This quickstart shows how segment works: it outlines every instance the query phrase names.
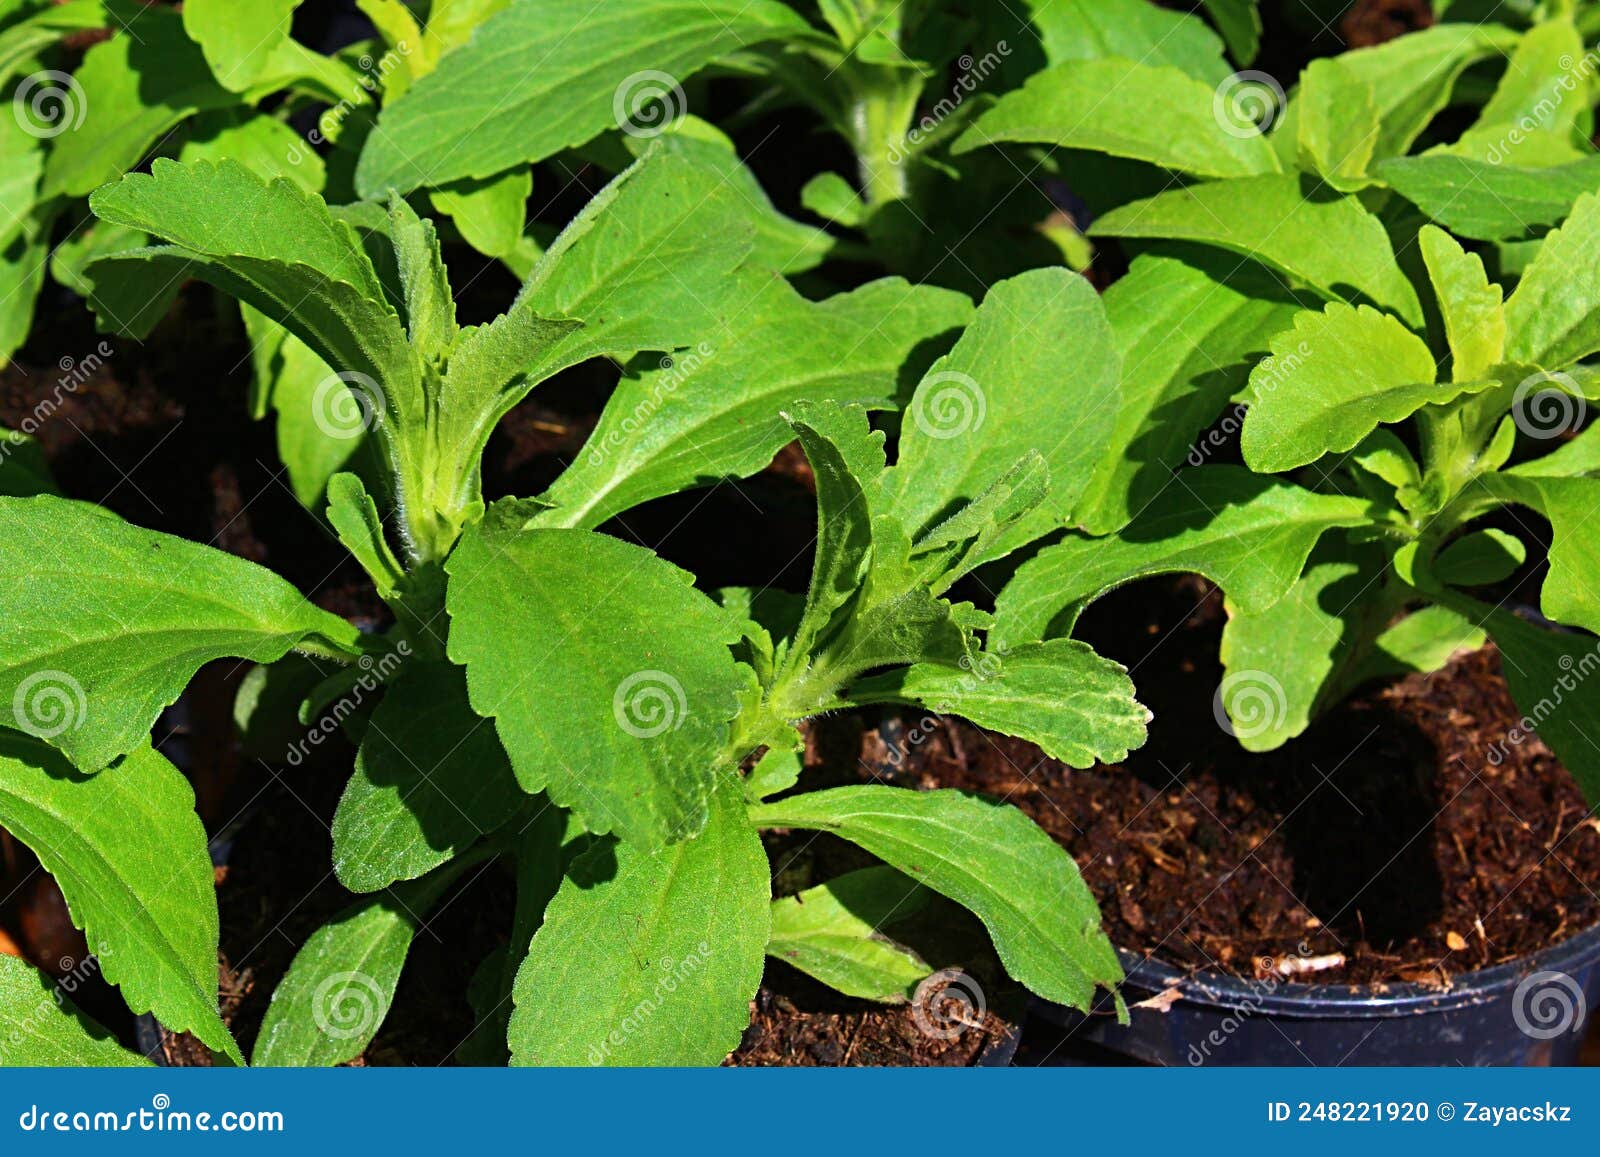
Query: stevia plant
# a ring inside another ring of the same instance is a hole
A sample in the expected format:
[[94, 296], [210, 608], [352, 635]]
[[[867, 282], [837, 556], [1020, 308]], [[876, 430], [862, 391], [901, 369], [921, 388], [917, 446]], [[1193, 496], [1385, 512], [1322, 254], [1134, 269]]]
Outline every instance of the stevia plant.
[[[265, 182], [237, 163], [157, 163], [93, 195], [97, 215], [163, 243], [93, 263], [94, 304], [107, 324], [138, 337], [160, 317], [161, 303], [138, 295], [151, 276], [210, 281], [286, 328], [322, 359], [386, 463], [379, 495], [349, 472], [330, 481], [327, 520], [395, 613], [390, 632], [363, 636], [260, 566], [46, 493], [0, 499], [0, 568], [14, 568], [0, 600], [0, 697], [15, 706], [0, 762], [0, 823], [38, 852], [129, 1006], [242, 1060], [215, 1007], [217, 920], [202, 832], [184, 778], [148, 744], [151, 725], [202, 663], [227, 656], [269, 664], [296, 650], [326, 675], [296, 695], [305, 722], [330, 711], [360, 738], [356, 764], [333, 824], [335, 872], [362, 900], [311, 937], [277, 991], [253, 1053], [257, 1064], [332, 1064], [360, 1054], [382, 1023], [414, 930], [464, 873], [495, 859], [515, 872], [518, 900], [506, 947], [484, 961], [473, 987], [482, 1027], [473, 1053], [532, 1063], [714, 1063], [736, 1045], [768, 950], [855, 994], [897, 1000], [930, 965], [878, 938], [862, 912], [892, 910], [920, 888], [942, 893], [981, 917], [1009, 971], [1041, 995], [1081, 1007], [1121, 975], [1072, 858], [1014, 809], [959, 794], [866, 786], [795, 795], [797, 721], [856, 704], [906, 703], [953, 712], [1033, 741], [1072, 764], [1118, 758], [1141, 740], [1146, 717], [1123, 670], [1070, 640], [1000, 651], [984, 643], [988, 616], [943, 596], [959, 578], [1059, 525], [1084, 492], [1121, 387], [1104, 308], [1084, 281], [1055, 269], [995, 285], [976, 312], [962, 295], [889, 279], [809, 302], [767, 265], [744, 203], [682, 140], [658, 141], [555, 239], [508, 310], [488, 325], [459, 328], [434, 229], [402, 200], [334, 208], [286, 179]], [[648, 499], [758, 469], [798, 435], [818, 476], [819, 536], [814, 578], [804, 599], [763, 592], [700, 593], [683, 570], [594, 528]], [[600, 356], [627, 368], [582, 456], [541, 497], [484, 503], [478, 472], [488, 431], [530, 389], [562, 368]], [[811, 906], [772, 898], [761, 827], [820, 828], [858, 843], [889, 867], [818, 885]], [[5, 1059], [93, 1058], [102, 1043], [66, 1013], [35, 1023], [21, 1004], [0, 1006], [26, 1043]], [[912, 351], [963, 331], [916, 387], [892, 468], [866, 411], [895, 405]], [[638, 961], [671, 961], [680, 1015], [636, 1016], [663, 982]], [[382, 696], [370, 711], [340, 710], [376, 684]], [[1068, 413], [1056, 401], [1064, 382], [1083, 402]], [[25, 997], [39, 982], [6, 978]]]
[[[385, 109], [363, 148], [355, 182], [364, 197], [441, 182], [498, 180], [500, 175], [577, 149], [585, 159], [607, 165], [617, 133], [651, 136], [668, 128], [716, 137], [797, 107], [840, 141], [854, 159], [853, 169], [817, 171], [799, 193], [804, 207], [845, 232], [795, 256], [812, 264], [830, 255], [873, 262], [894, 272], [973, 290], [1031, 266], [1087, 259], [1083, 240], [1050, 199], [1030, 187], [1059, 175], [1052, 159], [1042, 156], [1016, 163], [994, 154], [953, 156], [948, 144], [995, 98], [1044, 65], [1116, 54], [1167, 66], [1210, 89], [1230, 76], [1224, 45], [1244, 64], [1255, 54], [1260, 24], [1251, 0], [1210, 0], [1203, 7], [1222, 36], [1197, 15], [1168, 10], [1146, 0], [1028, 0], [1011, 6], [962, 0], [823, 0], [819, 3], [660, 0], [645, 6], [613, 0], [583, 6], [555, 0], [517, 0], [487, 23], [478, 37]], [[743, 100], [727, 115], [701, 95], [707, 77], [721, 80]], [[1115, 202], [1123, 190], [1097, 185], [1078, 193]], [[533, 78], [517, 62], [540, 61]]]
[[[996, 639], [1011, 646], [1069, 634], [1084, 605], [1132, 574], [1196, 571], [1224, 588], [1229, 612], [1220, 652], [1226, 673], [1218, 694], [1218, 717], [1251, 751], [1276, 748], [1355, 687], [1372, 678], [1439, 668], [1454, 654], [1492, 637], [1503, 655], [1505, 677], [1526, 718], [1505, 742], [1522, 743], [1534, 732], [1556, 753], [1591, 799], [1600, 798], [1600, 766], [1594, 755], [1598, 609], [1592, 588], [1595, 560], [1586, 523], [1599, 499], [1593, 427], [1576, 432], [1595, 388], [1585, 360], [1600, 350], [1600, 294], [1591, 271], [1600, 236], [1600, 198], [1589, 192], [1546, 240], [1509, 295], [1487, 276], [1482, 260], [1437, 226], [1424, 226], [1417, 240], [1439, 326], [1424, 329], [1391, 312], [1339, 302], [1297, 312], [1250, 374], [1239, 444], [1246, 467], [1200, 464], [1179, 471], [1110, 536], [1070, 535], [1021, 567], [997, 601]], [[1539, 549], [1538, 520], [1550, 525], [1542, 621], [1515, 612], [1492, 591]], [[1203, 461], [1216, 443], [1208, 439], [1193, 448], [1190, 462]]]
[[[131, 0], [10, 0], [0, 5], [0, 91], [11, 97], [11, 116], [0, 119], [0, 158], [10, 175], [0, 194], [0, 290], [0, 358], [8, 358], [25, 342], [45, 273], [80, 295], [89, 291], [85, 268], [96, 257], [142, 245], [148, 240], [136, 230], [96, 220], [83, 209], [83, 199], [96, 187], [134, 168], [153, 153], [186, 161], [234, 159], [266, 177], [283, 176], [338, 201], [354, 200], [350, 174], [380, 103], [397, 98], [509, 0], [436, 0], [424, 22], [402, 0], [358, 0], [376, 34], [329, 55], [316, 51], [290, 34], [299, 0], [191, 0], [180, 6]], [[494, 184], [455, 184], [430, 190], [433, 207], [450, 226], [450, 234], [526, 273], [540, 250], [524, 230], [529, 174], [523, 169]], [[249, 314], [253, 341], [278, 357], [285, 338]], [[273, 377], [258, 386], [255, 404], [263, 415], [271, 403]], [[150, 294], [176, 290], [153, 281]], [[262, 356], [257, 368], [271, 368], [271, 357]]]
[[[953, 145], [953, 152], [1037, 146], [1116, 157], [1167, 177], [1156, 195], [1109, 207], [1088, 232], [1138, 247], [1158, 238], [1222, 247], [1261, 263], [1304, 290], [1329, 299], [1369, 303], [1420, 325], [1420, 304], [1399, 264], [1415, 275], [1416, 231], [1429, 220], [1465, 238], [1493, 242], [1497, 269], [1514, 274], [1531, 258], [1539, 239], [1600, 176], [1591, 142], [1596, 58], [1592, 9], [1576, 23], [1569, 4], [1538, 5], [1527, 28], [1453, 19], [1383, 44], [1310, 62], [1289, 95], [1265, 73], [1244, 72], [1215, 87], [1148, 59], [1122, 55], [1065, 63], [1037, 74], [978, 118]], [[1452, 104], [1477, 108], [1464, 131], [1441, 130], [1439, 114]]]

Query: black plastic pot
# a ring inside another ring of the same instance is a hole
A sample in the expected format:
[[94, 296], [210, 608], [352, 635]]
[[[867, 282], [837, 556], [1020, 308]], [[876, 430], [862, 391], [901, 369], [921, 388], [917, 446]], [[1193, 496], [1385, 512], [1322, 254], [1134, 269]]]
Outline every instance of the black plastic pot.
[[1118, 1026], [1109, 1004], [1089, 1016], [1040, 1001], [1035, 1011], [1068, 1030], [1068, 1048], [1082, 1062], [1241, 1066], [1544, 1066], [1577, 1064], [1588, 1023], [1588, 1012], [1600, 998], [1600, 926], [1525, 959], [1456, 977], [1449, 991], [1413, 984], [1389, 984], [1379, 991], [1364, 987], [1245, 980], [1216, 973], [1186, 973], [1165, 964], [1119, 952], [1128, 979], [1122, 994], [1130, 1006], [1176, 988], [1180, 995], [1165, 1007], [1131, 1008], [1131, 1024]]
[[983, 1049], [972, 1067], [1011, 1067], [1021, 1042], [1022, 1030], [1021, 1025], [1014, 1025]]

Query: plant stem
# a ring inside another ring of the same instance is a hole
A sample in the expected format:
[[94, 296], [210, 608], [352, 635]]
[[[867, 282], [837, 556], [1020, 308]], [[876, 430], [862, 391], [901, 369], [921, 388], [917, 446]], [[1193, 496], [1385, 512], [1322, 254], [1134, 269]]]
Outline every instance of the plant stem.
[[865, 202], [871, 207], [906, 197], [909, 191], [905, 166], [910, 150], [907, 139], [915, 114], [921, 83], [907, 84], [900, 71], [867, 66], [856, 70], [855, 98], [849, 108], [850, 137], [858, 162], [859, 177]]

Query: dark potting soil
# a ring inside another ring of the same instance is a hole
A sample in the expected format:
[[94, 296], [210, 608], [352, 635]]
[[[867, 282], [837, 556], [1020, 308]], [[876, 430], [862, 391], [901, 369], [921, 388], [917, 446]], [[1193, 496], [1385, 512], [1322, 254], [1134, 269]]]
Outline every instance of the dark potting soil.
[[1431, 27], [1436, 20], [1429, 0], [1357, 0], [1340, 20], [1339, 28], [1347, 46], [1353, 49], [1380, 45], [1410, 32]]
[[728, 1060], [729, 1065], [750, 1067], [883, 1066], [968, 1067], [980, 1063], [987, 1050], [1001, 1047], [1013, 1027], [992, 1009], [975, 1009], [961, 981], [942, 981], [926, 989], [919, 1004], [885, 1005], [846, 998], [780, 962], [769, 961], [763, 985], [752, 1007], [752, 1022], [739, 1049]]
[[[1457, 658], [1442, 671], [1365, 689], [1276, 753], [1250, 756], [1218, 724], [1211, 701], [1222, 674], [1216, 658], [1222, 620], [1219, 597], [1200, 579], [1140, 584], [1111, 594], [1086, 615], [1081, 633], [1108, 654], [1134, 665], [1141, 696], [1156, 712], [1149, 743], [1120, 766], [1075, 770], [1045, 757], [1032, 744], [983, 732], [961, 721], [935, 721], [888, 777], [914, 786], [965, 788], [1011, 802], [1030, 815], [1074, 855], [1101, 906], [1109, 934], [1119, 946], [1185, 966], [1251, 976], [1264, 959], [1328, 958], [1303, 980], [1364, 986], [1402, 980], [1444, 986], [1461, 973], [1528, 955], [1600, 922], [1600, 827], [1570, 776], [1539, 741], [1503, 744], [1518, 718], [1492, 647]], [[1159, 641], [1161, 679], [1142, 678], [1137, 663]], [[860, 766], [883, 767], [884, 745], [869, 731]], [[1129, 624], [1137, 624], [1147, 643], [1130, 653]]]

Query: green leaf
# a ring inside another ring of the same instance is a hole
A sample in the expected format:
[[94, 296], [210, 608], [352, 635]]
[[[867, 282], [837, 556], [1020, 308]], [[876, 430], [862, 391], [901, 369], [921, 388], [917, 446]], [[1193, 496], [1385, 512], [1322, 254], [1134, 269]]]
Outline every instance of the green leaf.
[[1600, 287], [1587, 278], [1574, 277], [1574, 271], [1592, 268], [1600, 263], [1600, 195], [1590, 192], [1579, 197], [1562, 227], [1548, 234], [1505, 305], [1507, 330], [1506, 361], [1559, 370], [1600, 349]]
[[368, 440], [365, 420], [369, 410], [363, 410], [360, 401], [309, 346], [249, 304], [240, 305], [250, 345], [255, 378], [254, 391], [262, 418], [269, 409], [276, 414], [275, 429], [278, 456], [288, 472], [290, 487], [303, 506], [314, 510], [323, 500], [333, 476], [354, 465]]
[[326, 182], [326, 166], [320, 155], [287, 124], [271, 116], [256, 114], [254, 110], [230, 108], [197, 115], [192, 122], [190, 138], [179, 151], [180, 162], [236, 160], [265, 179], [284, 177], [292, 180], [308, 191], [320, 191]]
[[960, 137], [952, 149], [957, 154], [1004, 142], [1044, 144], [1103, 153], [1146, 162], [1201, 177], [1243, 177], [1279, 171], [1278, 159], [1263, 135], [1225, 123], [1214, 110], [1214, 87], [1174, 69], [1114, 57], [1070, 62], [1032, 75], [1022, 88], [1005, 95]]
[[[396, 308], [387, 302], [382, 284], [351, 226], [333, 217], [321, 199], [280, 178], [268, 184], [236, 162], [183, 164], [157, 159], [150, 174], [132, 174], [92, 195], [89, 205], [98, 216], [161, 237], [173, 246], [104, 259], [91, 265], [91, 273], [116, 262], [156, 259], [172, 263], [172, 277], [199, 277], [240, 298], [297, 335], [350, 385], [363, 427], [393, 420], [403, 429], [422, 423], [421, 371]], [[140, 330], [123, 326], [120, 331], [142, 338]]]
[[[1462, 597], [1452, 601], [1465, 615], [1487, 627], [1503, 657], [1502, 672], [1524, 719], [1574, 777], [1591, 807], [1600, 801], [1600, 681], [1594, 678], [1600, 659], [1593, 636], [1539, 628], [1509, 613]], [[1491, 766], [1503, 763], [1510, 749], [1532, 738], [1524, 726], [1517, 726], [1487, 752]]]
[[541, 317], [581, 319], [585, 325], [528, 370], [541, 376], [590, 357], [686, 347], [724, 326], [726, 315], [744, 305], [751, 294], [751, 281], [734, 273], [750, 257], [753, 233], [737, 190], [694, 161], [694, 143], [668, 137], [653, 144], [647, 154], [597, 194], [565, 229], [540, 260], [508, 314], [530, 309]]
[[431, 910], [467, 865], [463, 860], [422, 879], [400, 885], [348, 907], [311, 935], [274, 991], [252, 1053], [251, 1064], [260, 1067], [322, 1067], [338, 1065], [362, 1055], [387, 1017], [413, 937]]
[[0, 427], [0, 497], [30, 497], [37, 494], [54, 494], [59, 492], [52, 478], [38, 442], [29, 435]]
[[1506, 323], [1501, 286], [1489, 282], [1479, 256], [1465, 252], [1457, 241], [1436, 227], [1428, 224], [1420, 230], [1418, 239], [1444, 323], [1452, 355], [1451, 379], [1458, 382], [1482, 379], [1504, 358]]
[[48, 496], [0, 499], [0, 701], [13, 705], [12, 725], [48, 739], [81, 767], [97, 770], [140, 744], [164, 707], [175, 701], [195, 671], [210, 660], [229, 656], [267, 663], [304, 644], [354, 653], [358, 632], [343, 620], [315, 607], [287, 582], [254, 563], [199, 544], [132, 526], [98, 507]]
[[1285, 595], [1266, 609], [1248, 614], [1230, 605], [1221, 648], [1225, 676], [1217, 694], [1219, 717], [1247, 751], [1271, 751], [1302, 732], [1322, 705], [1349, 688], [1348, 678], [1385, 624], [1368, 620], [1383, 608], [1375, 583], [1384, 559], [1377, 547], [1354, 548], [1330, 538], [1316, 551], [1304, 574]]
[[372, 23], [391, 53], [386, 54], [393, 66], [383, 73], [381, 79], [384, 101], [389, 102], [399, 99], [417, 76], [424, 75], [436, 66], [440, 48], [436, 40], [425, 35], [416, 16], [403, 0], [356, 0], [358, 8]]
[[759, 985], [770, 928], [768, 862], [757, 832], [744, 815], [737, 785], [722, 771], [704, 831], [696, 838], [654, 852], [629, 841], [600, 843], [575, 861], [553, 900], [517, 974], [509, 1040], [514, 1065], [715, 1065], [736, 1047], [749, 1020], [749, 1003]]
[[1177, 68], [1211, 87], [1221, 82], [1229, 71], [1222, 58], [1223, 43], [1202, 21], [1188, 14], [1170, 11], [1145, 0], [1027, 0], [1027, 7], [1049, 63], [1117, 57]]
[[866, 214], [866, 207], [857, 190], [841, 175], [831, 171], [817, 174], [802, 187], [799, 200], [804, 208], [822, 218], [849, 228], [857, 228], [863, 224]]
[[1249, 266], [1233, 270], [1237, 262], [1202, 250], [1143, 255], [1102, 295], [1121, 361], [1121, 402], [1115, 432], [1096, 465], [1093, 478], [1076, 513], [1078, 522], [1092, 534], [1108, 533], [1126, 524], [1171, 481], [1171, 473], [1186, 461], [1198, 466], [1215, 448], [1194, 442], [1245, 384], [1250, 368], [1272, 335], [1290, 325], [1298, 308], [1272, 275]]
[[78, 1010], [62, 993], [62, 987], [22, 959], [0, 953], [0, 1067], [127, 1067], [151, 1064], [141, 1055], [124, 1049], [109, 1032]]
[[1202, 0], [1202, 5], [1226, 41], [1230, 54], [1239, 65], [1247, 66], [1252, 63], [1259, 49], [1262, 27], [1257, 0]]
[[[1415, 292], [1397, 263], [1391, 242], [1381, 222], [1354, 197], [1306, 195], [1297, 175], [1272, 175], [1209, 183], [1173, 190], [1112, 210], [1093, 224], [1089, 235], [1187, 240], [1213, 245], [1248, 256], [1334, 300], [1366, 298], [1414, 325], [1421, 325], [1421, 308]], [[1262, 221], [1274, 222], [1273, 229], [1261, 229]]]
[[445, 361], [451, 354], [457, 333], [454, 301], [435, 229], [431, 221], [422, 220], [404, 199], [396, 195], [390, 198], [388, 206], [388, 235], [403, 296], [408, 338], [418, 355], [433, 365]]
[[[93, 281], [87, 275], [87, 265], [101, 257], [148, 245], [150, 239], [143, 233], [110, 223], [96, 221], [81, 229], [54, 248], [50, 255], [50, 275], [58, 282], [83, 297], [88, 298], [93, 290]], [[179, 286], [168, 287], [153, 278], [144, 290], [146, 296], [163, 300], [162, 308], [175, 297]]]
[[514, 250], [521, 238], [526, 218], [526, 203], [532, 191], [532, 174], [530, 166], [520, 165], [489, 177], [463, 179], [429, 192], [434, 209], [451, 218], [463, 237], [474, 249], [488, 256], [503, 257]]
[[1421, 470], [1410, 450], [1394, 432], [1386, 428], [1379, 428], [1369, 435], [1351, 452], [1350, 461], [1387, 483], [1397, 491], [1417, 488], [1422, 484]]
[[752, 821], [761, 827], [789, 827], [830, 832], [860, 846], [922, 884], [968, 908], [982, 920], [1008, 973], [1042, 998], [1087, 1011], [1099, 986], [1114, 987], [1123, 975], [1111, 944], [1101, 930], [1098, 910], [1071, 857], [1018, 809], [976, 796], [948, 790], [921, 792], [877, 786], [856, 786], [807, 794], [749, 808]]
[[464, 671], [448, 664], [416, 659], [389, 684], [363, 736], [353, 774], [340, 801], [332, 826], [334, 868], [342, 885], [357, 893], [373, 892], [399, 881], [414, 879], [443, 864], [507, 821], [522, 798], [519, 785], [491, 724], [475, 715], [469, 702]]
[[918, 538], [913, 548], [912, 561], [935, 592], [943, 594], [955, 581], [1000, 554], [1000, 544], [1016, 524], [1040, 507], [1049, 495], [1049, 469], [1037, 451], [1028, 451], [1017, 465], [990, 484], [986, 490]]
[[[738, 623], [691, 586], [691, 576], [638, 547], [587, 531], [501, 529], [486, 521], [469, 529], [448, 561], [449, 657], [466, 666], [472, 707], [493, 720], [521, 784], [528, 791], [548, 790], [553, 801], [578, 813], [592, 833], [612, 832], [649, 847], [685, 840], [701, 829], [743, 683], [728, 647], [739, 639]], [[591, 589], [591, 598], [573, 599], [573, 591]]]
[[1413, 673], [1429, 673], [1442, 669], [1455, 655], [1477, 651], [1488, 640], [1485, 632], [1455, 611], [1443, 606], [1429, 605], [1421, 608], [1382, 632], [1376, 639], [1373, 650], [1349, 684], [1353, 686], [1370, 680], [1399, 677]]
[[1490, 473], [1478, 478], [1486, 491], [1503, 502], [1520, 504], [1535, 510], [1550, 522], [1552, 537], [1548, 555], [1549, 570], [1541, 591], [1541, 609], [1551, 620], [1600, 632], [1600, 600], [1595, 591], [1595, 576], [1600, 575], [1600, 540], [1593, 532], [1591, 522], [1600, 502], [1600, 480], [1585, 478], [1562, 478]]
[[1119, 373], [1111, 329], [1099, 297], [1087, 280], [1057, 268], [1036, 270], [993, 285], [954, 349], [932, 367], [917, 388], [902, 428], [898, 462], [887, 483], [895, 514], [912, 533], [926, 529], [961, 503], [975, 499], [1030, 451], [1037, 449], [1049, 468], [1050, 492], [1046, 502], [1005, 535], [990, 553], [995, 558], [1067, 522], [1114, 430], [1119, 394]]
[[1133, 685], [1123, 666], [1098, 655], [1086, 644], [1064, 638], [983, 654], [963, 668], [922, 663], [851, 684], [846, 697], [858, 704], [894, 703], [918, 705], [938, 714], [956, 715], [988, 729], [1034, 742], [1049, 756], [1077, 768], [1119, 763], [1144, 742], [1150, 712], [1135, 701]]
[[62, 3], [46, 6], [14, 0], [8, 0], [8, 4], [0, 5], [0, 22], [6, 25], [0, 33], [0, 85], [4, 85], [25, 68], [31, 67], [46, 51], [73, 32], [107, 27], [109, 15], [121, 24], [137, 20], [142, 13], [142, 7], [132, 7], [118, 0], [66, 0]]
[[882, 931], [884, 926], [903, 921], [927, 908], [929, 891], [896, 870], [879, 866], [851, 872], [792, 896], [772, 901], [772, 931], [766, 952], [848, 996], [888, 1003], [904, 1003], [932, 969], [915, 952], [890, 940]]
[[[883, 512], [884, 456], [882, 434], [871, 431], [861, 408], [819, 404], [800, 408], [792, 420], [816, 477], [819, 495], [819, 543], [803, 616], [790, 641], [780, 682], [796, 681], [801, 689], [792, 715], [806, 714], [833, 702], [836, 693], [852, 678], [874, 668], [928, 661], [956, 663], [976, 653], [969, 607], [956, 608], [932, 592], [925, 561], [914, 559], [912, 542], [895, 514]], [[848, 604], [848, 614], [834, 614]]]
[[50, 232], [60, 208], [60, 201], [38, 206], [24, 216], [22, 231], [0, 250], [0, 365], [6, 364], [27, 338], [50, 254]]
[[1517, 149], [1516, 141], [1533, 134], [1549, 134], [1568, 144], [1579, 138], [1580, 122], [1588, 118], [1583, 98], [1567, 99], [1585, 84], [1585, 75], [1577, 69], [1585, 53], [1584, 43], [1570, 19], [1557, 18], [1540, 22], [1522, 35], [1493, 94], [1473, 128], [1488, 134], [1504, 133], [1507, 144], [1484, 158], [1499, 164]]
[[1429, 217], [1460, 236], [1483, 241], [1517, 241], [1566, 218], [1579, 195], [1600, 185], [1600, 156], [1552, 167], [1525, 168], [1441, 154], [1389, 159], [1376, 166], [1377, 175]]
[[1342, 53], [1339, 59], [1344, 68], [1368, 85], [1377, 100], [1380, 130], [1374, 157], [1384, 158], [1403, 154], [1448, 102], [1458, 76], [1472, 64], [1512, 50], [1520, 40], [1519, 32], [1494, 24], [1446, 23], [1402, 36], [1378, 46]]
[[1437, 368], [1425, 342], [1393, 317], [1368, 307], [1329, 303], [1321, 312], [1300, 312], [1292, 329], [1271, 339], [1273, 354], [1250, 374], [1250, 406], [1241, 431], [1241, 449], [1246, 462], [1260, 473], [1282, 471], [1308, 464], [1328, 453], [1351, 450], [1381, 424], [1398, 422], [1427, 405], [1442, 404], [1496, 384], [1492, 381], [1436, 383]]
[[186, 0], [182, 10], [183, 27], [188, 36], [200, 45], [206, 61], [220, 84], [231, 92], [242, 92], [251, 87], [267, 69], [274, 51], [289, 35], [291, 15], [301, 0]]
[[[147, 8], [142, 10], [132, 31], [122, 31], [88, 50], [73, 77], [79, 92], [74, 115], [80, 124], [54, 138], [45, 171], [41, 197], [81, 196], [135, 167], [161, 136], [196, 112], [235, 105], [239, 98], [217, 84], [198, 45], [186, 38], [179, 13], [169, 8]], [[218, 204], [212, 212], [222, 212], [227, 204]]]
[[1365, 176], [1379, 137], [1379, 114], [1375, 96], [1367, 82], [1335, 57], [1312, 61], [1301, 73], [1296, 120], [1298, 147], [1302, 167], [1322, 177], [1329, 186], [1344, 192], [1353, 192], [1371, 183]]
[[509, 1060], [507, 1033], [513, 1009], [513, 989], [517, 969], [526, 955], [531, 938], [543, 921], [547, 906], [558, 890], [572, 861], [592, 843], [573, 816], [542, 799], [537, 799], [529, 806], [535, 813], [514, 839], [516, 899], [508, 943], [491, 951], [474, 977], [467, 995], [479, 1017], [472, 1036], [456, 1051], [456, 1058], [461, 1064], [504, 1066]]
[[1526, 560], [1526, 547], [1516, 536], [1501, 530], [1491, 528], [1469, 533], [1447, 545], [1432, 562], [1431, 568], [1435, 576], [1444, 582], [1462, 586], [1482, 585], [1501, 581], [1509, 577]]
[[798, 749], [791, 750], [780, 747], [772, 747], [762, 756], [751, 770], [744, 787], [746, 799], [750, 802], [755, 802], [793, 787], [798, 781], [803, 771], [803, 752]]
[[342, 472], [334, 476], [327, 486], [329, 499], [327, 515], [341, 542], [361, 564], [374, 583], [380, 596], [388, 600], [405, 579], [405, 573], [385, 539], [383, 521], [374, 501], [357, 475]]
[[440, 54], [467, 43], [477, 28], [491, 17], [508, 6], [512, 0], [433, 0], [429, 7], [426, 34], [430, 40], [438, 42]]
[[1021, 567], [996, 600], [996, 628], [990, 633], [990, 646], [1014, 645], [1069, 634], [1084, 606], [1111, 589], [1137, 579], [1165, 573], [1194, 572], [1222, 586], [1234, 604], [1248, 613], [1267, 610], [1293, 586], [1316, 543], [1327, 530], [1367, 524], [1366, 503], [1355, 498], [1318, 494], [1286, 482], [1230, 466], [1207, 466], [1183, 471], [1135, 520], [1106, 539], [1074, 535], [1044, 549]]
[[[837, 614], [861, 589], [873, 560], [875, 514], [880, 501], [880, 482], [886, 466], [883, 433], [871, 430], [863, 411], [826, 404], [799, 409], [791, 420], [813, 474], [817, 495], [817, 533], [812, 572], [801, 617], [793, 632], [790, 648], [791, 661], [799, 662], [813, 653]], [[880, 526], [883, 537], [909, 548], [901, 529]]]
[[521, 0], [487, 21], [467, 45], [442, 57], [439, 67], [384, 110], [364, 149], [355, 175], [358, 192], [369, 198], [391, 187], [403, 192], [462, 179], [490, 177], [520, 163], [541, 160], [620, 125], [645, 133], [660, 132], [661, 106], [650, 107], [650, 96], [662, 98], [671, 106], [666, 117], [684, 112], [681, 84], [712, 61], [765, 41], [807, 34], [807, 24], [791, 10], [775, 0], [654, 0], [646, 4], [608, 0], [584, 8], [562, 0]]
[[793, 435], [782, 413], [808, 400], [828, 399], [875, 408], [891, 407], [897, 394], [901, 367], [916, 346], [963, 323], [972, 311], [964, 298], [952, 292], [887, 278], [819, 302], [807, 302], [783, 280], [765, 281], [754, 300], [692, 349], [663, 359], [657, 368], [626, 377], [615, 390], [583, 452], [542, 497], [553, 505], [546, 524], [592, 527], [648, 499], [762, 469]]
[[191, 1032], [207, 1046], [240, 1061], [240, 1053], [217, 1011], [218, 913], [206, 836], [194, 809], [194, 793], [181, 773], [146, 744], [134, 749], [117, 766], [85, 776], [44, 743], [14, 731], [0, 730], [0, 825], [35, 853], [60, 887], [74, 924], [81, 928], [105, 978], [117, 987], [134, 1013], [153, 1012], [168, 1030]]
[[25, 231], [28, 215], [34, 207], [45, 156], [41, 139], [33, 135], [20, 114], [0, 121], [0, 160], [5, 165], [0, 174], [0, 245], [9, 244]]
[[[696, 167], [729, 186], [738, 196], [730, 200], [754, 232], [754, 246], [749, 260], [758, 268], [774, 270], [791, 276], [815, 268], [829, 256], [837, 241], [826, 231], [794, 220], [778, 211], [754, 173], [741, 161], [733, 142], [714, 126], [693, 116], [685, 116], [675, 123], [668, 135]], [[643, 155], [651, 143], [646, 139], [624, 136], [628, 148], [636, 155]]]

